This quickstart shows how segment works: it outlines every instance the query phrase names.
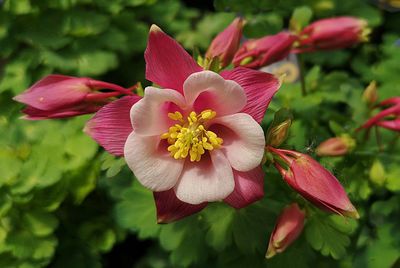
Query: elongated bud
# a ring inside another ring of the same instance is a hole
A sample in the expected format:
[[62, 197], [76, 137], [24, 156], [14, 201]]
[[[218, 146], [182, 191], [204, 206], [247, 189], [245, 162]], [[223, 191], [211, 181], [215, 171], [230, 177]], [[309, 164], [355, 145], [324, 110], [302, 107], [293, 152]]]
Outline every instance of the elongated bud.
[[258, 39], [250, 40], [244, 43], [240, 48], [235, 55], [233, 62], [235, 66], [242, 66], [255, 69], [258, 69], [264, 66], [266, 66], [282, 59], [288, 56], [294, 43], [298, 37], [288, 32], [282, 32], [275, 35], [268, 36]]
[[277, 157], [277, 161], [275, 161], [275, 166], [286, 182], [290, 186], [301, 195], [321, 209], [342, 215], [348, 216], [354, 218], [359, 218], [357, 211], [350, 201], [344, 189], [336, 178], [316, 161], [309, 156], [298, 152], [287, 150], [268, 147], [269, 151], [273, 153]]
[[296, 52], [304, 52], [322, 50], [328, 50], [346, 48], [362, 42], [368, 41], [368, 37], [371, 31], [367, 26], [367, 22], [365, 20], [354, 17], [336, 17], [334, 18], [323, 19], [315, 22], [304, 28], [300, 35], [299, 46]]
[[[132, 95], [130, 91], [117, 85], [88, 78], [80, 78], [61, 75], [49, 75], [39, 81], [21, 94], [14, 97], [14, 100], [28, 105], [23, 111], [26, 115], [25, 119], [37, 120], [41, 119], [58, 118], [68, 117], [91, 113], [95, 112], [108, 102], [110, 98], [123, 94]], [[112, 90], [107, 92], [100, 92], [99, 89], [105, 89]]]
[[273, 231], [270, 237], [266, 258], [270, 258], [279, 253], [283, 252], [290, 244], [296, 240], [301, 233], [303, 229], [304, 225], [305, 214], [299, 207], [296, 203], [294, 203], [284, 208], [279, 217], [276, 223]]
[[362, 97], [363, 101], [367, 103], [370, 106], [372, 106], [377, 102], [378, 98], [378, 94], [377, 90], [376, 81], [372, 81], [367, 87], [364, 91]]
[[242, 31], [244, 23], [243, 18], [236, 18], [227, 28], [216, 36], [209, 47], [206, 53], [206, 57], [209, 59], [213, 59], [214, 57], [218, 57], [220, 63], [222, 68], [230, 64], [235, 54], [239, 47], [242, 35]]
[[341, 156], [345, 155], [349, 152], [355, 147], [356, 143], [354, 139], [349, 136], [349, 135], [346, 134], [339, 137], [334, 137], [326, 140], [319, 145], [316, 149], [316, 154], [319, 156]]

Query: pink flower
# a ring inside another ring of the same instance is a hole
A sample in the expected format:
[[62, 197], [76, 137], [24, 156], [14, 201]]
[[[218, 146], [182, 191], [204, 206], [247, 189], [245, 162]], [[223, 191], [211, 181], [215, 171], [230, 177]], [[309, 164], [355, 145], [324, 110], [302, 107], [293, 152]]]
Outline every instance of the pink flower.
[[319, 156], [341, 156], [345, 155], [354, 148], [355, 144], [355, 140], [350, 137], [351, 136], [345, 135], [341, 135], [343, 136], [330, 138], [322, 142], [316, 149], [316, 154]]
[[353, 17], [336, 17], [334, 18], [322, 19], [315, 22], [304, 28], [300, 35], [299, 43], [299, 48], [295, 50], [298, 52], [307, 52], [321, 50], [326, 50], [339, 49], [349, 47], [364, 41], [367, 41], [370, 30], [367, 26], [367, 22], [365, 20]]
[[217, 57], [220, 59], [221, 65], [222, 68], [230, 64], [235, 54], [239, 47], [242, 34], [243, 24], [243, 18], [236, 18], [227, 28], [216, 36], [209, 47], [206, 53], [206, 57], [210, 59]]
[[[139, 181], [146, 187], [153, 190], [157, 209], [158, 222], [170, 222], [185, 217], [201, 210], [211, 201], [223, 200], [234, 208], [240, 208], [258, 200], [263, 196], [263, 182], [264, 174], [260, 166], [264, 149], [264, 134], [259, 124], [263, 118], [268, 105], [281, 84], [273, 75], [244, 68], [238, 68], [218, 74], [210, 71], [204, 71], [177, 42], [153, 25], [150, 31], [147, 49], [145, 53], [146, 67], [146, 78], [163, 88], [147, 87], [143, 99], [118, 100], [116, 104], [111, 103], [103, 107], [87, 124], [86, 131], [110, 152], [120, 156], [124, 152], [126, 161]], [[122, 140], [126, 140], [124, 151]], [[116, 124], [109, 124], [117, 119]], [[131, 107], [130, 116], [127, 111]]]
[[237, 52], [234, 57], [233, 62], [235, 66], [242, 66], [255, 69], [258, 69], [264, 66], [266, 66], [278, 61], [288, 56], [294, 43], [297, 39], [296, 36], [288, 32], [282, 32], [275, 35], [268, 36], [258, 39], [250, 40], [246, 42], [241, 46]]
[[[26, 119], [38, 120], [40, 119], [59, 118], [68, 117], [95, 112], [108, 102], [110, 97], [114, 97], [123, 94], [131, 94], [128, 90], [116, 85], [87, 78], [79, 78], [61, 75], [49, 75], [36, 83], [23, 93], [13, 99], [29, 106], [22, 111], [27, 115]], [[99, 89], [109, 89], [114, 90], [111, 92], [95, 92]]]
[[373, 117], [372, 117], [359, 128], [360, 129], [362, 128], [369, 129], [374, 126], [379, 126], [391, 130], [396, 131], [400, 131], [400, 97], [392, 97], [381, 102], [376, 108], [385, 108]]
[[299, 207], [296, 203], [294, 203], [284, 208], [279, 217], [276, 223], [273, 231], [270, 237], [266, 258], [271, 258], [277, 253], [281, 253], [291, 244], [296, 240], [301, 233], [303, 229], [304, 225], [305, 214]]
[[307, 155], [293, 151], [269, 147], [269, 150], [280, 158], [288, 167], [286, 170], [279, 161], [275, 161], [275, 166], [281, 174], [283, 178], [291, 187], [305, 198], [320, 208], [331, 212], [355, 218], [359, 217], [356, 210], [348, 198], [345, 191], [337, 179], [327, 170], [316, 161]]

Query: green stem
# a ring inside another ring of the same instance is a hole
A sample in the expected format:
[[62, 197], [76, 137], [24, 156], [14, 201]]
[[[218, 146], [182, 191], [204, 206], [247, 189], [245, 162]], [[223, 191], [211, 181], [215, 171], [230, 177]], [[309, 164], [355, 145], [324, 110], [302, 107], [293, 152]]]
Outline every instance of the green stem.
[[303, 57], [301, 54], [298, 54], [299, 67], [299, 71], [301, 87], [302, 96], [306, 96], [307, 94], [305, 79], [305, 69]]
[[379, 130], [380, 129], [376, 126], [374, 127], [375, 129], [375, 134], [378, 147], [380, 153], [381, 152], [383, 151], [383, 146], [380, 133]]
[[400, 133], [398, 133], [389, 143], [389, 148], [393, 149], [398, 141], [400, 137]]

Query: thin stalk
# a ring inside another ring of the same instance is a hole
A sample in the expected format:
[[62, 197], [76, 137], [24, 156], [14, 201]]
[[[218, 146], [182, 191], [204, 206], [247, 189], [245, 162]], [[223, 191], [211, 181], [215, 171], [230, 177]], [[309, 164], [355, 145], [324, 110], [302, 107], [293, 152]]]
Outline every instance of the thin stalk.
[[300, 54], [298, 54], [299, 68], [300, 81], [301, 85], [301, 89], [302, 95], [303, 97], [307, 95], [306, 85], [305, 80], [305, 69], [303, 56]]
[[382, 152], [383, 150], [383, 146], [381, 137], [379, 129], [377, 126], [374, 127], [375, 131], [375, 135], [378, 147], [379, 152]]

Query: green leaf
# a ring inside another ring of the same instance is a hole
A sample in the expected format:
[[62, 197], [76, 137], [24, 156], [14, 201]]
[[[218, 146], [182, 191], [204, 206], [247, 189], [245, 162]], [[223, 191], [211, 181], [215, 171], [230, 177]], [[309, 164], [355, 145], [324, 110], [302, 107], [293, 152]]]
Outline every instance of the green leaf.
[[350, 240], [349, 235], [354, 231], [355, 225], [353, 220], [342, 217], [335, 215], [328, 216], [324, 216], [320, 214], [317, 214], [312, 217], [308, 219], [307, 224], [305, 230], [306, 238], [309, 244], [316, 250], [320, 251], [322, 255], [327, 256], [331, 256], [335, 259], [339, 259], [343, 257], [346, 253], [346, 249], [350, 244]]
[[369, 173], [370, 177], [370, 180], [374, 183], [379, 186], [381, 186], [385, 183], [386, 177], [386, 175], [384, 167], [381, 162], [377, 159], [373, 162]]
[[117, 222], [123, 227], [130, 230], [138, 232], [138, 236], [143, 239], [145, 238], [154, 237], [160, 232], [160, 227], [157, 223], [155, 206], [152, 193], [150, 190], [146, 189], [135, 180], [132, 186], [123, 192], [121, 200], [117, 205], [115, 209]]
[[293, 12], [292, 16], [290, 20], [290, 29], [295, 32], [300, 32], [303, 28], [303, 27], [307, 25], [311, 19], [313, 14], [312, 10], [309, 7], [305, 6], [300, 6], [302, 7], [297, 7]]
[[[232, 226], [233, 220], [235, 216], [235, 210], [227, 205], [219, 204], [212, 204], [214, 205], [209, 205], [203, 214], [205, 221], [209, 224], [209, 229], [206, 235], [206, 240], [209, 245], [219, 251], [225, 249], [232, 241]], [[225, 217], [221, 217], [222, 214]]]
[[26, 213], [25, 213], [23, 218], [25, 227], [30, 230], [33, 234], [40, 237], [42, 236], [46, 236], [52, 233], [57, 226], [58, 222], [57, 218], [53, 215], [49, 213], [41, 211], [30, 211]]

